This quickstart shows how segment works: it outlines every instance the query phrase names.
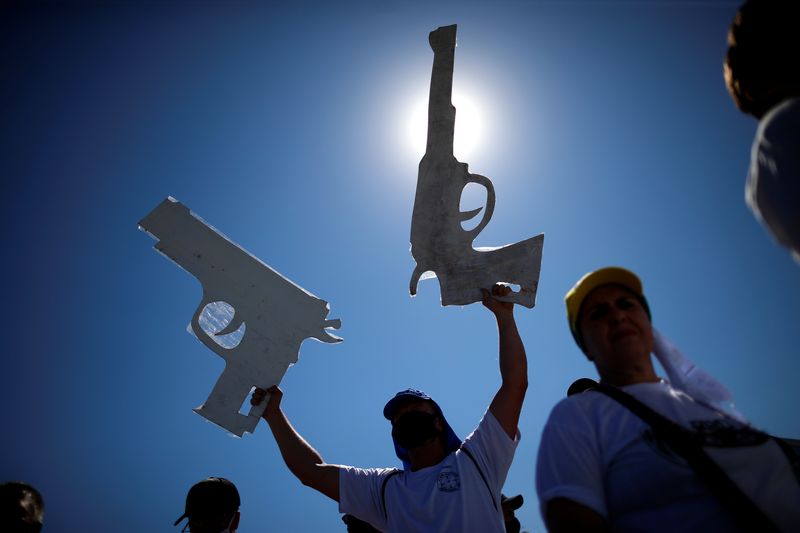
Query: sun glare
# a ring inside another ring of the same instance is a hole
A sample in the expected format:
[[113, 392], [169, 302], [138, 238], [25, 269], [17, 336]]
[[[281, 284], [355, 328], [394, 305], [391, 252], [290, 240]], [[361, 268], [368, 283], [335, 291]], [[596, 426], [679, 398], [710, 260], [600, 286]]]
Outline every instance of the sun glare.
[[[454, 92], [452, 98], [453, 104], [456, 108], [456, 116], [454, 142], [454, 154], [457, 159], [466, 162], [473, 153], [480, 142], [483, 128], [483, 120], [479, 109], [472, 99], [462, 93]], [[427, 134], [427, 96], [421, 101], [417, 102], [410, 115], [408, 126], [408, 139], [413, 152], [421, 157], [425, 153]]]

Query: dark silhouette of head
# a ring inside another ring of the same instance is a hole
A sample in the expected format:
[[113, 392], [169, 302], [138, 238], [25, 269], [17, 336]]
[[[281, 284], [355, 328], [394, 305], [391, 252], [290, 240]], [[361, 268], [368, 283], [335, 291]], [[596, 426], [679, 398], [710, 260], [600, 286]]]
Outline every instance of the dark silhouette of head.
[[187, 517], [191, 531], [214, 533], [224, 530], [233, 532], [238, 528], [239, 518], [240, 497], [238, 491], [233, 483], [227, 479], [218, 477], [210, 477], [193, 485], [187, 495], [184, 513], [175, 521], [174, 526]]
[[11, 533], [38, 533], [42, 528], [44, 512], [44, 503], [41, 494], [34, 488], [26, 483], [13, 481], [0, 484], [0, 531]]
[[724, 65], [724, 76], [727, 87], [738, 108], [743, 112], [760, 119], [771, 109], [786, 99], [800, 96], [800, 70], [797, 66], [800, 61], [800, 34], [797, 29], [800, 22], [800, 2], [773, 0], [749, 0], [740, 7], [730, 27], [728, 35], [728, 47]]

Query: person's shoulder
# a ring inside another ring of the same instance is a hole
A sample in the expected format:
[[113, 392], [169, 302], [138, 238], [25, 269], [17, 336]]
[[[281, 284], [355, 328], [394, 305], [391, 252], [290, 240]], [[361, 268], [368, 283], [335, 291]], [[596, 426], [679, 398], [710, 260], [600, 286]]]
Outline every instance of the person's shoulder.
[[464, 439], [463, 443], [467, 443], [473, 441], [479, 434], [485, 436], [482, 438], [494, 439], [497, 435], [502, 435], [511, 442], [520, 439], [520, 434], [518, 429], [516, 439], [509, 438], [496, 416], [487, 408], [475, 429]]
[[[605, 395], [596, 391], [589, 390], [577, 393], [560, 400], [552, 409], [543, 430], [542, 437], [542, 446], [547, 442], [547, 448], [551, 450], [557, 448], [579, 436], [584, 436], [579, 439], [583, 443], [596, 441], [598, 430], [603, 427], [615, 407], [612, 400]], [[611, 418], [615, 418], [612, 413]]]
[[606, 410], [613, 401], [604, 394], [596, 391], [588, 390], [561, 399], [552, 409], [550, 417], [550, 422], [557, 422], [565, 420], [575, 420], [581, 418], [592, 417], [597, 413]]
[[349, 475], [357, 477], [367, 477], [371, 476], [378, 477], [384, 477], [398, 473], [403, 473], [401, 469], [389, 467], [383, 467], [363, 468], [346, 465], [336, 465], [340, 470], [342, 472]]
[[800, 97], [786, 99], [782, 102], [771, 109], [762, 119], [759, 126], [759, 133], [761, 137], [765, 137], [769, 139], [787, 134], [791, 134], [796, 135], [800, 134]]
[[648, 403], [654, 403], [669, 402], [686, 404], [687, 403], [694, 403], [696, 400], [688, 393], [684, 390], [674, 387], [667, 380], [661, 379], [659, 381], [639, 383], [622, 387], [623, 391], [641, 402]]

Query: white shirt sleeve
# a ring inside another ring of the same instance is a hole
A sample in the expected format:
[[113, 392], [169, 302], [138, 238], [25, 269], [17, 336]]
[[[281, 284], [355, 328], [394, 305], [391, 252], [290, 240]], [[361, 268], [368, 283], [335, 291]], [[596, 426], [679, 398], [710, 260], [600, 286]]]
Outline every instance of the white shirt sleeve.
[[511, 439], [491, 412], [487, 410], [476, 429], [466, 438], [462, 446], [467, 448], [474, 457], [491, 488], [499, 494], [505, 482], [507, 474], [512, 462], [515, 451], [520, 439], [520, 434], [518, 430], [515, 439]]
[[592, 422], [577, 402], [570, 401], [568, 397], [555, 406], [544, 428], [537, 459], [536, 484], [540, 505], [540, 511], [544, 517], [546, 503], [555, 498], [565, 498], [594, 510], [607, 519], [604, 488], [602, 457]]
[[340, 466], [339, 479], [340, 500], [339, 505], [339, 512], [351, 514], [364, 521], [368, 522], [379, 530], [383, 531], [387, 530], [386, 518], [381, 491], [384, 479], [396, 470], [389, 468], [376, 468], [364, 469], [348, 466]]
[[782, 244], [790, 248], [796, 260], [800, 261], [800, 97], [785, 101], [769, 112], [761, 121], [752, 150], [751, 163], [746, 190], [746, 200], [755, 214], [768, 228], [776, 239]]

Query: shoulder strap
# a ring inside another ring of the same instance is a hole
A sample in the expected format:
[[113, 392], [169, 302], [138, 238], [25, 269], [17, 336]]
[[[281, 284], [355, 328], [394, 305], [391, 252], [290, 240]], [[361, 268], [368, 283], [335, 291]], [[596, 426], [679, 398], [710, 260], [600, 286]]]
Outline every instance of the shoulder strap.
[[708, 457], [696, 435], [653, 410], [629, 394], [615, 387], [600, 383], [586, 390], [594, 390], [610, 397], [628, 409], [650, 426], [656, 437], [669, 444], [670, 448], [683, 457], [698, 476], [746, 530], [775, 532], [780, 531], [763, 512], [756, 506], [726, 474], [719, 465]]
[[800, 482], [800, 440], [783, 438], [771, 435], [771, 438], [776, 442], [783, 452], [790, 464], [799, 484]]
[[485, 476], [471, 452], [463, 444], [460, 448], [472, 462], [477, 470], [487, 489], [494, 505], [495, 509], [499, 511], [499, 508], [493, 492]]
[[402, 470], [396, 469], [391, 472], [383, 479], [381, 487], [381, 499], [383, 510], [384, 517], [388, 524], [388, 515], [385, 498], [385, 493], [388, 482], [391, 478], [403, 472]]

